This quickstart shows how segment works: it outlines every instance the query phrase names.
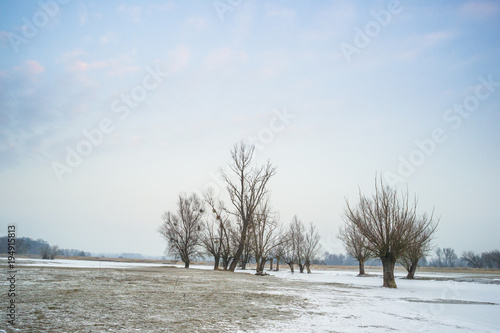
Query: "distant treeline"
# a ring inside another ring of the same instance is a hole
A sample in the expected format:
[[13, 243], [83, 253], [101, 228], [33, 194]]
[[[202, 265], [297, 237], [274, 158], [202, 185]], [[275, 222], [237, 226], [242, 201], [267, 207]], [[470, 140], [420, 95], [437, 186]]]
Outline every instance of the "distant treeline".
[[[15, 249], [15, 254], [28, 255], [39, 255], [45, 259], [53, 259], [57, 256], [88, 256], [91, 254], [82, 250], [70, 249], [59, 249], [58, 246], [51, 246], [47, 241], [40, 239], [35, 240], [31, 238], [27, 237], [16, 238]], [[0, 253], [7, 253], [8, 245], [8, 236], [4, 236], [0, 238]]]
[[[318, 264], [330, 265], [351, 266], [358, 266], [358, 261], [354, 258], [348, 255], [342, 254], [332, 254], [328, 252], [325, 252], [324, 259], [319, 261]], [[380, 259], [373, 259], [365, 262], [366, 266], [382, 266]]]
[[[434, 257], [429, 258], [423, 257], [419, 262], [419, 267], [464, 267], [477, 268], [500, 269], [500, 251], [496, 250], [488, 251], [480, 253], [476, 253], [472, 251], [463, 252], [461, 256], [459, 257], [452, 248], [437, 248], [434, 252]], [[348, 255], [342, 254], [332, 254], [328, 252], [325, 252], [323, 260], [318, 260], [318, 264], [334, 265], [357, 266], [358, 262], [356, 259]], [[377, 259], [366, 262], [366, 265], [371, 266], [380, 266], [381, 262]]]

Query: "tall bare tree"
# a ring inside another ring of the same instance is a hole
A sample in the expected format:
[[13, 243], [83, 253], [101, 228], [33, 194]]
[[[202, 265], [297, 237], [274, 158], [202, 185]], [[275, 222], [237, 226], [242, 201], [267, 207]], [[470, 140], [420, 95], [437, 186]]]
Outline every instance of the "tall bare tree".
[[204, 212], [203, 203], [195, 193], [190, 196], [179, 195], [177, 215], [169, 211], [164, 213], [163, 218], [163, 223], [158, 230], [163, 235], [167, 242], [168, 246], [168, 252], [179, 257], [185, 263], [185, 268], [189, 268], [190, 263], [192, 259], [200, 254], [200, 246], [202, 242], [203, 229], [202, 219]]
[[358, 261], [359, 269], [359, 276], [365, 275], [364, 265], [366, 261], [374, 257], [373, 251], [369, 247], [368, 240], [360, 232], [354, 223], [347, 219], [345, 219], [345, 225], [340, 227], [338, 237], [343, 243], [348, 255], [354, 258]]
[[359, 203], [355, 206], [350, 205], [346, 199], [345, 218], [354, 224], [362, 235], [368, 240], [368, 248], [381, 260], [383, 267], [383, 287], [397, 288], [394, 277], [394, 268], [397, 260], [402, 257], [407, 249], [417, 242], [419, 238], [433, 223], [432, 217], [423, 223], [418, 223], [417, 214], [417, 199], [410, 203], [408, 191], [404, 192], [400, 195], [395, 188], [384, 186], [383, 181], [380, 179], [380, 187], [375, 179], [375, 193], [370, 197], [365, 196], [360, 193]]
[[268, 192], [267, 186], [269, 180], [276, 172], [276, 168], [272, 166], [269, 161], [265, 165], [258, 167], [251, 166], [253, 156], [255, 149], [254, 145], [249, 146], [242, 142], [233, 147], [231, 154], [232, 161], [229, 165], [231, 172], [230, 174], [221, 170], [222, 177], [226, 183], [229, 195], [233, 208], [231, 212], [238, 220], [241, 224], [241, 228], [238, 239], [238, 247], [229, 268], [230, 271], [234, 271], [238, 262], [241, 258], [247, 243], [248, 228], [254, 219], [254, 215], [259, 205], [264, 199]]
[[272, 256], [272, 251], [280, 245], [282, 241], [279, 225], [277, 213], [271, 211], [271, 208], [268, 200], [264, 200], [254, 216], [254, 220], [249, 229], [249, 244], [257, 264], [256, 271], [256, 275], [263, 275], [265, 264]]
[[309, 228], [305, 234], [304, 249], [304, 254], [305, 266], [308, 274], [312, 272], [310, 268], [311, 264], [317, 257], [321, 247], [319, 243], [320, 239], [320, 236], [314, 224], [311, 221]]
[[422, 225], [428, 224], [427, 225], [420, 234], [416, 237], [415, 241], [408, 245], [408, 246], [401, 258], [397, 261], [407, 270], [408, 273], [406, 277], [408, 279], [413, 279], [417, 268], [419, 260], [424, 257], [432, 250], [432, 246], [431, 242], [434, 234], [437, 228], [438, 222], [434, 223], [428, 223], [429, 219], [431, 222], [433, 219], [433, 213], [429, 218], [425, 213], [416, 221], [418, 229]]

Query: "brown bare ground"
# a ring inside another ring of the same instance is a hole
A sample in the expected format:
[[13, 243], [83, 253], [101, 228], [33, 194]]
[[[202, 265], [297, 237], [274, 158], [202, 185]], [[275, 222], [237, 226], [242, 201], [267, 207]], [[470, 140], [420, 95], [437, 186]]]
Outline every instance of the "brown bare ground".
[[[251, 331], [261, 327], [267, 321], [294, 319], [299, 314], [293, 309], [303, 309], [307, 302], [299, 295], [276, 294], [273, 290], [285, 287], [300, 287], [301, 282], [285, 281], [271, 277], [259, 277], [248, 274], [238, 274], [221, 271], [186, 269], [171, 267], [153, 267], [118, 269], [102, 269], [39, 267], [19, 266], [16, 284], [16, 303], [17, 317], [15, 330], [9, 325], [3, 328], [10, 332], [100, 332], [109, 331], [132, 332], [222, 332]], [[1, 307], [6, 308], [6, 297], [2, 297]], [[2, 319], [0, 327], [6, 325]], [[5, 290], [6, 280], [1, 288]]]

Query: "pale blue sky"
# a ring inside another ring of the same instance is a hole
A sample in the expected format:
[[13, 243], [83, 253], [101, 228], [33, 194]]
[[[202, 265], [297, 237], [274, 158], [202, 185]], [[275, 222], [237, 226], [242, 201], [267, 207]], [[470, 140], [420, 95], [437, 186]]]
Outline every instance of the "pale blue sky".
[[[0, 1], [0, 220], [4, 235], [8, 224], [17, 223], [20, 236], [42, 238], [63, 248], [76, 248], [94, 252], [135, 252], [160, 256], [166, 246], [157, 231], [164, 210], [174, 210], [178, 192], [202, 191], [229, 160], [229, 151], [236, 141], [259, 137], [258, 162], [270, 158], [279, 171], [271, 182], [272, 202], [286, 224], [295, 213], [305, 222], [313, 221], [320, 228], [325, 251], [344, 251], [336, 237], [346, 197], [355, 202], [358, 189], [370, 194], [376, 172], [407, 185], [411, 193], [418, 194], [421, 212], [434, 210], [441, 219], [436, 241], [437, 246], [480, 251], [498, 248], [500, 183], [500, 91], [500, 1], [370, 1], [324, 1], [311, 3], [294, 1], [44, 1]], [[68, 151], [79, 151], [88, 156], [68, 158]], [[93, 133], [93, 145], [83, 133]]]

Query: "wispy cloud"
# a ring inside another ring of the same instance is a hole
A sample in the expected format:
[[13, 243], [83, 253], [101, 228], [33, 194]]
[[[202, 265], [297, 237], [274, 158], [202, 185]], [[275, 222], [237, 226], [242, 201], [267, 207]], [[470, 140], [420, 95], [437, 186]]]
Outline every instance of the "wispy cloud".
[[122, 5], [118, 7], [118, 11], [124, 14], [129, 17], [132, 22], [137, 23], [141, 23], [142, 19], [143, 8], [140, 6], [128, 6]]
[[258, 78], [265, 80], [273, 78], [285, 72], [289, 67], [291, 62], [290, 59], [290, 55], [287, 51], [283, 50], [273, 50], [264, 53], [261, 58], [261, 62], [262, 64], [257, 71]]
[[399, 52], [400, 59], [405, 60], [413, 60], [419, 55], [425, 52], [434, 47], [436, 47], [454, 38], [456, 34], [450, 31], [436, 31], [425, 34], [410, 36], [406, 41], [406, 48]]
[[37, 80], [38, 76], [44, 72], [45, 72], [45, 68], [38, 62], [34, 60], [25, 60], [20, 66], [16, 66], [14, 67], [14, 71], [15, 71], [22, 74], [25, 78], [33, 82], [33, 81]]
[[193, 29], [198, 31], [202, 30], [206, 27], [207, 23], [205, 18], [198, 16], [194, 17], [191, 17], [187, 18], [186, 23], [187, 26]]
[[357, 16], [357, 10], [354, 4], [349, 2], [338, 2], [322, 10], [311, 20], [311, 24], [305, 29], [302, 29], [299, 34], [300, 41], [311, 42], [323, 41], [327, 39], [330, 39], [335, 36], [342, 36], [352, 32], [352, 29], [355, 24]]
[[243, 51], [239, 50], [235, 50], [231, 48], [227, 47], [217, 49], [209, 54], [206, 60], [206, 68], [209, 70], [219, 70], [225, 68], [231, 67], [235, 64], [240, 64], [246, 62], [248, 55]]
[[32, 60], [27, 60], [24, 62], [27, 72], [31, 75], [37, 75], [44, 72], [45, 70], [46, 69], [37, 62], [38, 61]]
[[78, 6], [78, 11], [79, 21], [81, 25], [85, 25], [87, 21], [88, 13], [86, 5], [82, 3], [79, 3]]
[[169, 63], [168, 68], [170, 72], [176, 72], [180, 71], [186, 67], [187, 65], [188, 67], [189, 59], [191, 58], [191, 54], [190, 50], [187, 46], [183, 45], [178, 45], [174, 50], [168, 53], [169, 59]]
[[63, 54], [60, 61], [64, 64], [66, 70], [71, 73], [82, 73], [90, 71], [96, 69], [101, 69], [106, 67], [106, 63], [102, 61], [91, 62], [87, 62], [81, 59], [81, 57], [85, 56], [87, 53], [80, 49]]
[[109, 32], [104, 35], [101, 36], [100, 41], [103, 44], [107, 44], [115, 38], [115, 37], [114, 33], [110, 32]]
[[6, 31], [0, 31], [0, 42], [4, 42], [9, 40], [9, 33]]
[[171, 11], [175, 8], [175, 4], [173, 1], [169, 1], [164, 4], [160, 5], [152, 5], [147, 8], [147, 13], [150, 14], [156, 12], [166, 12]]
[[475, 19], [482, 19], [494, 17], [500, 15], [500, 2], [496, 1], [469, 1], [460, 6], [459, 11], [462, 16]]
[[297, 16], [295, 10], [291, 9], [292, 8], [280, 7], [275, 5], [271, 5], [267, 4], [265, 8], [266, 16], [281, 19], [288, 21], [293, 21], [296, 17]]

